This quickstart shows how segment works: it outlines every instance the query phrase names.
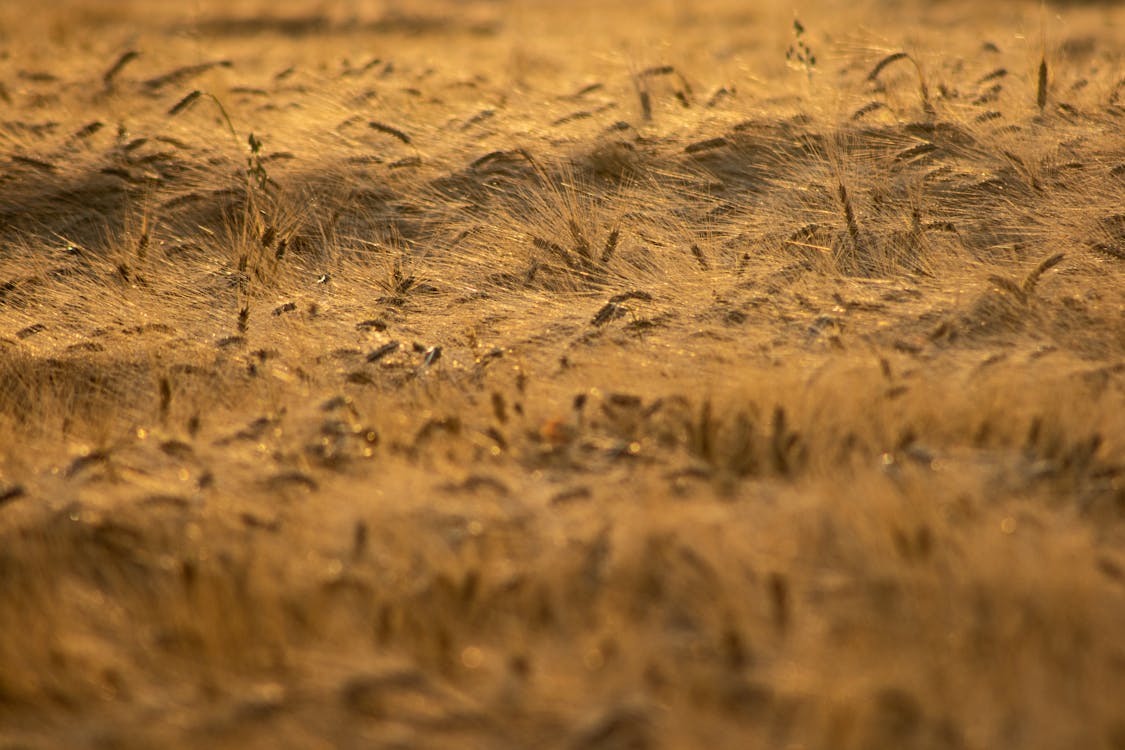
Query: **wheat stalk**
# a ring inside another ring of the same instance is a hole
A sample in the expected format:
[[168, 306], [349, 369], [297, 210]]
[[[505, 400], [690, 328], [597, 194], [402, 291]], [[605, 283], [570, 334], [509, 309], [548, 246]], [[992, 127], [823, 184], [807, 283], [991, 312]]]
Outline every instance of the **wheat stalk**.
[[918, 77], [919, 92], [924, 112], [930, 116], [934, 116], [936, 112], [930, 99], [929, 90], [921, 67], [915, 58], [905, 51], [899, 51], [886, 56], [879, 61], [869, 73], [866, 79], [869, 83], [877, 80], [880, 73], [890, 65], [900, 60], [908, 60], [913, 66]]
[[875, 81], [883, 70], [890, 65], [900, 60], [910, 58], [907, 52], [899, 51], [886, 56], [879, 61], [869, 73], [866, 79], [869, 83]]
[[706, 271], [710, 270], [710, 265], [705, 254], [698, 244], [693, 243], [690, 247], [692, 254], [702, 270]]
[[600, 264], [604, 266], [608, 264], [613, 256], [619, 240], [619, 228], [614, 228], [610, 233], [606, 240], [602, 253], [599, 260]]
[[1062, 253], [1056, 253], [1045, 258], [1027, 275], [1020, 286], [1025, 295], [1031, 295], [1033, 292], [1039, 280], [1045, 272], [1057, 266], [1066, 256]]
[[121, 54], [106, 72], [103, 76], [103, 82], [107, 89], [111, 87], [115, 78], [124, 68], [128, 64], [139, 57], [140, 53], [135, 50], [130, 50]]
[[399, 129], [377, 121], [370, 121], [368, 124], [370, 128], [377, 131], [391, 136], [399, 140], [406, 145], [411, 145], [412, 141], [411, 137], [406, 133]]
[[864, 253], [865, 248], [861, 236], [860, 228], [856, 216], [850, 197], [842, 180], [838, 184], [838, 195], [845, 220], [847, 230], [853, 246], [853, 250], [857, 258]]

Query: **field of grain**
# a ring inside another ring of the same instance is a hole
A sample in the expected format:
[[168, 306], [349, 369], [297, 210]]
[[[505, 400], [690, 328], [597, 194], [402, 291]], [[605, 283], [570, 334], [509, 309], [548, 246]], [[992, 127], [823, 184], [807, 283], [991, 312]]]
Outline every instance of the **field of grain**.
[[0, 5], [0, 748], [928, 748], [1125, 748], [1125, 6], [1110, 4], [893, 0], [791, 3], [549, 0], [48, 1]]

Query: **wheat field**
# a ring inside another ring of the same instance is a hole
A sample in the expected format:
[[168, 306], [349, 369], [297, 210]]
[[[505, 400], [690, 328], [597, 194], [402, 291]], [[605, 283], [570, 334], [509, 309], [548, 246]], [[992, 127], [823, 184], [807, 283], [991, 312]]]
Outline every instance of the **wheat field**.
[[0, 6], [0, 748], [701, 748], [1125, 748], [1125, 6], [1098, 3], [863, 0], [848, 4], [574, 0], [114, 2], [54, 0]]

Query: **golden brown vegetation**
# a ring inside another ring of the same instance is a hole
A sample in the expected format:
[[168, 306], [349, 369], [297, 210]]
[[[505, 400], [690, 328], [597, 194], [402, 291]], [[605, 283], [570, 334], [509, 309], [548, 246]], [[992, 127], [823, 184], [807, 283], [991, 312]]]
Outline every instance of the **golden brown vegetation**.
[[789, 5], [589, 2], [259, 3], [237, 0], [168, 4], [71, 0], [0, 7], [0, 745], [7, 747], [1125, 748], [1125, 736], [1125, 88], [1121, 8], [1095, 4], [864, 2], [805, 6], [796, 25]]

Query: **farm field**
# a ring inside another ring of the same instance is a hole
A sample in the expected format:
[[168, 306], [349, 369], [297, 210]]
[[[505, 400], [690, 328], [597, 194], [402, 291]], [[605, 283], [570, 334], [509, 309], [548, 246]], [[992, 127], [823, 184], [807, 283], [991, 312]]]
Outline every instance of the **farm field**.
[[877, 0], [837, 3], [489, 0], [394, 2], [57, 0], [0, 5], [0, 748], [712, 748], [1125, 748], [1125, 116], [1125, 7], [1118, 4]]

